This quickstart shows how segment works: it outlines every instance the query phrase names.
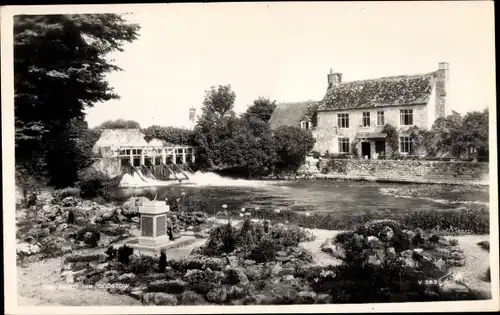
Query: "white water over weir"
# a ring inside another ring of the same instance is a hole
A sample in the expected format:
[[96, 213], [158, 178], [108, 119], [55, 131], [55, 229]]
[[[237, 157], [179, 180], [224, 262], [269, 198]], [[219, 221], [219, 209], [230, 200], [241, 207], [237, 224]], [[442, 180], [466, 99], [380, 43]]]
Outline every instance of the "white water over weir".
[[171, 175], [171, 180], [159, 180], [146, 177], [142, 173], [140, 169], [132, 175], [128, 174], [124, 174], [120, 183], [120, 187], [138, 187], [161, 186], [166, 186], [183, 184], [199, 186], [238, 187], [246, 187], [250, 186], [255, 187], [262, 187], [269, 183], [265, 181], [238, 179], [233, 179], [224, 177], [212, 172], [204, 172], [198, 171], [194, 173], [186, 172], [189, 179], [184, 179], [180, 182]]

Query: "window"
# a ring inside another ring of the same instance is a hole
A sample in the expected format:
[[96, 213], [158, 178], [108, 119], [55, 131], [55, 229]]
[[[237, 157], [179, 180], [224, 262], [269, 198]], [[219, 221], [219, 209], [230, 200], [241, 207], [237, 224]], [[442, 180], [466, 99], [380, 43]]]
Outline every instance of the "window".
[[382, 126], [385, 125], [384, 112], [382, 111], [378, 111], [377, 114], [377, 124], [378, 126]]
[[365, 127], [369, 127], [370, 125], [370, 112], [363, 112], [362, 122], [362, 126]]
[[301, 121], [301, 129], [310, 129], [310, 122], [308, 121]]
[[341, 128], [349, 128], [349, 114], [345, 113], [341, 114], [338, 114], [338, 127]]
[[338, 139], [339, 147], [339, 153], [348, 153], [350, 152], [349, 147], [349, 138], [340, 138]]
[[400, 137], [400, 142], [399, 146], [401, 154], [402, 153], [408, 153], [412, 152], [413, 148], [413, 142], [411, 138], [409, 137]]
[[413, 110], [411, 109], [406, 109], [404, 110], [400, 110], [400, 125], [413, 125]]

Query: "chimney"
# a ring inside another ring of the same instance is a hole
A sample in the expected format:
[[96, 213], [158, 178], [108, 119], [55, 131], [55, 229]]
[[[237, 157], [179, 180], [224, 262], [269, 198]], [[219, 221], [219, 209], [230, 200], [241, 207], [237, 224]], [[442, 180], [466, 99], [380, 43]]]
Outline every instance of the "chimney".
[[330, 68], [330, 72], [327, 76], [328, 82], [328, 88], [335, 87], [339, 85], [342, 81], [342, 74], [340, 73], [334, 73], [332, 68], [331, 70]]
[[440, 62], [438, 65], [438, 69], [436, 73], [436, 115], [436, 119], [440, 117], [446, 117], [446, 107], [450, 105], [447, 103], [448, 93], [449, 71], [449, 64], [446, 62]]

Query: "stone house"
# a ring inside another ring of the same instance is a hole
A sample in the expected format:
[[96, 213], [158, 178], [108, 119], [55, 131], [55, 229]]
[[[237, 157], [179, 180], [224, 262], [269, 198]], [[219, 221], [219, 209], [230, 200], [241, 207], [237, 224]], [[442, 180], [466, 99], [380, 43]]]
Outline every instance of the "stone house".
[[[396, 150], [403, 155], [412, 153], [414, 143], [408, 132], [411, 127], [415, 126], [421, 129], [430, 129], [436, 119], [446, 115], [447, 99], [447, 89], [449, 77], [449, 64], [445, 62], [440, 62], [437, 70], [429, 73], [413, 75], [405, 75], [347, 82], [342, 82], [342, 73], [335, 73], [331, 70], [327, 77], [328, 87], [325, 95], [318, 105], [316, 126], [314, 131], [316, 142], [314, 150], [323, 154], [327, 152], [334, 154], [348, 153], [367, 158], [376, 158], [380, 155], [386, 155]], [[387, 135], [381, 132], [386, 124], [394, 126], [398, 131], [399, 139], [397, 148], [391, 148], [386, 141]]]

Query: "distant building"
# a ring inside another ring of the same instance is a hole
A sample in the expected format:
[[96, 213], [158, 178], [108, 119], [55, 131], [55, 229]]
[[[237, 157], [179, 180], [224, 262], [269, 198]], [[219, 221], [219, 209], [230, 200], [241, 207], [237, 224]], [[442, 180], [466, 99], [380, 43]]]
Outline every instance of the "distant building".
[[111, 175], [117, 175], [122, 173], [122, 168], [126, 165], [131, 165], [135, 167], [148, 167], [171, 164], [183, 164], [195, 162], [195, 149], [190, 145], [186, 145], [168, 143], [162, 140], [154, 139], [148, 142], [145, 140], [144, 135], [140, 129], [103, 129], [100, 137], [93, 147], [93, 152], [98, 158], [99, 162], [97, 166], [99, 169]]
[[405, 75], [349, 82], [342, 82], [342, 74], [331, 71], [328, 75], [328, 87], [325, 97], [320, 101], [317, 114], [316, 141], [315, 149], [321, 153], [327, 152], [334, 153], [352, 153], [357, 152], [359, 156], [371, 158], [375, 155], [386, 155], [390, 149], [386, 142], [386, 135], [381, 132], [385, 124], [390, 124], [399, 130], [399, 152], [406, 155], [412, 151], [413, 141], [405, 132], [414, 125], [422, 129], [430, 129], [436, 119], [446, 115], [447, 97], [447, 89], [449, 77], [449, 64], [441, 61], [437, 71], [416, 75]]

